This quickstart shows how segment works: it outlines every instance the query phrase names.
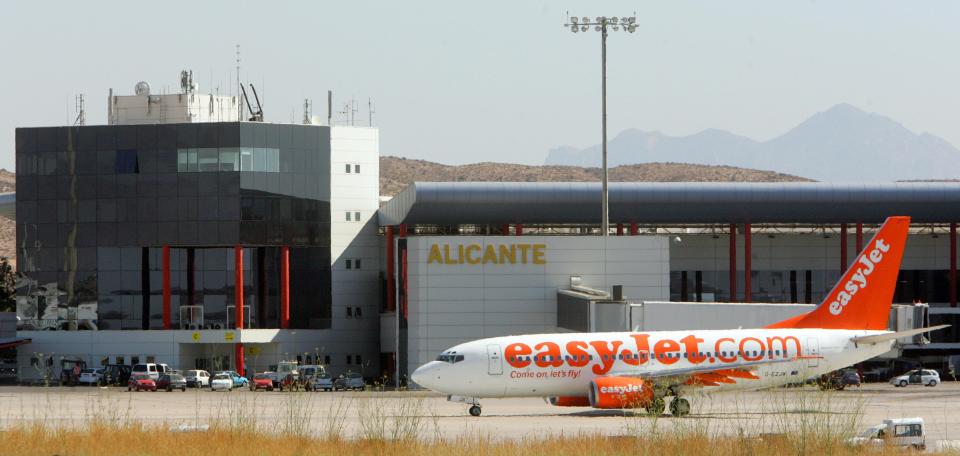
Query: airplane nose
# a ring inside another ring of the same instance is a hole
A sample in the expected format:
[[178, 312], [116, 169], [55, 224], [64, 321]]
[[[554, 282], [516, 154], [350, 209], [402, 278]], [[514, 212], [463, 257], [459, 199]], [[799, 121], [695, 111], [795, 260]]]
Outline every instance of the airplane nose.
[[422, 387], [430, 389], [435, 389], [436, 383], [436, 365], [435, 367], [432, 362], [423, 365], [418, 368], [411, 374], [411, 380]]

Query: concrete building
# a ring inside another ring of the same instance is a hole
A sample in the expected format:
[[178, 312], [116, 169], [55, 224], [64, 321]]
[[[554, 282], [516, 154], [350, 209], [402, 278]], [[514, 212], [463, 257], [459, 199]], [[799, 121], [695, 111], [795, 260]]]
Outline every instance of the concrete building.
[[[244, 369], [246, 358], [251, 369], [262, 370], [282, 359], [325, 364], [337, 371], [354, 370], [373, 376], [379, 373], [377, 268], [379, 253], [375, 216], [378, 203], [378, 133], [376, 129], [227, 121], [209, 122], [210, 116], [190, 114], [201, 95], [190, 92], [160, 96], [155, 103], [148, 92], [128, 97], [111, 96], [111, 125], [17, 129], [16, 151], [19, 192], [16, 203], [18, 268], [28, 280], [18, 290], [19, 335], [34, 342], [18, 356], [22, 374], [28, 377], [45, 358], [79, 358], [91, 365], [165, 361], [184, 369]], [[164, 102], [170, 108], [167, 115], [154, 115]], [[183, 107], [185, 115], [169, 114]]]

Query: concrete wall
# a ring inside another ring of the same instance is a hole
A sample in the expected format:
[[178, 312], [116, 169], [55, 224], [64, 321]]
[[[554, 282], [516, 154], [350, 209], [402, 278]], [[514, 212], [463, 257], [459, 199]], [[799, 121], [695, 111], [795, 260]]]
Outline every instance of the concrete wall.
[[[613, 285], [624, 285], [624, 295], [634, 300], [664, 300], [669, 298], [669, 252], [667, 236], [610, 237], [544, 236], [510, 237], [505, 236], [459, 237], [426, 236], [408, 238], [409, 343], [407, 368], [408, 372], [453, 345], [475, 339], [515, 334], [557, 332], [556, 299], [557, 290], [569, 286], [570, 276], [581, 276], [584, 285], [609, 291]], [[478, 245], [481, 250], [512, 244], [542, 244], [543, 264], [535, 264], [530, 257], [525, 264], [518, 257], [515, 264], [477, 264], [459, 263], [457, 257], [460, 246]], [[440, 262], [430, 259], [431, 249], [436, 244], [441, 251], [446, 245], [450, 253]]]

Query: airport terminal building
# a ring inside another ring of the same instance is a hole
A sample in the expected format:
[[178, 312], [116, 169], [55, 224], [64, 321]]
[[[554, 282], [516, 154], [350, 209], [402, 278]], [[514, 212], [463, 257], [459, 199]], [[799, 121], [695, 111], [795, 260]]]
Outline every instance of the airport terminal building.
[[[949, 323], [955, 327], [908, 342], [893, 356], [941, 366], [960, 352], [956, 270], [956, 221], [960, 219], [960, 183], [836, 184], [812, 183], [613, 183], [610, 188], [611, 232], [605, 237], [599, 232], [600, 184], [588, 183], [508, 183], [416, 182], [389, 200], [379, 197], [379, 140], [376, 128], [236, 121], [237, 100], [230, 97], [202, 97], [189, 91], [184, 94], [112, 96], [109, 125], [16, 129], [17, 186], [16, 205], [18, 288], [18, 371], [22, 381], [36, 380], [59, 359], [81, 359], [89, 365], [163, 362], [180, 369], [264, 371], [282, 359], [324, 365], [333, 373], [362, 372], [366, 378], [401, 378], [452, 345], [482, 337], [577, 330], [647, 330], [760, 324], [804, 311], [823, 297], [887, 215], [910, 215], [913, 221], [894, 302], [907, 305], [890, 318], [894, 327]], [[754, 305], [726, 306], [730, 300]]]

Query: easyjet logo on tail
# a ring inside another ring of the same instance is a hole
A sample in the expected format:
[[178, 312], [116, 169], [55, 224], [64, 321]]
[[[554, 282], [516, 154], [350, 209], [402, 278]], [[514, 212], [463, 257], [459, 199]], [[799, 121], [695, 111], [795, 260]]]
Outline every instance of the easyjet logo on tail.
[[844, 285], [843, 289], [838, 293], [836, 299], [829, 304], [829, 312], [834, 315], [840, 315], [845, 307], [859, 290], [867, 288], [870, 274], [872, 274], [876, 266], [883, 262], [884, 254], [890, 250], [890, 245], [885, 243], [883, 239], [876, 239], [874, 247], [868, 254], [864, 253], [859, 259], [860, 264], [853, 275]]

